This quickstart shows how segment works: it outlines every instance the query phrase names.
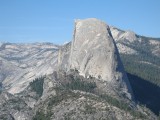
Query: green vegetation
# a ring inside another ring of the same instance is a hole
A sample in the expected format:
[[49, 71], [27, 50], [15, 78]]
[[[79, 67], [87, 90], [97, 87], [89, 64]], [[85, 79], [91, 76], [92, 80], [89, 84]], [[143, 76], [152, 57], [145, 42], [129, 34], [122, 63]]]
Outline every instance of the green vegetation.
[[73, 75], [70, 80], [67, 84], [63, 84], [64, 87], [68, 89], [75, 90], [79, 90], [87, 92], [93, 92], [96, 87], [96, 83], [94, 82], [89, 82], [80, 80], [80, 78], [76, 77], [74, 79]]
[[123, 110], [127, 110], [131, 109], [128, 104], [116, 99], [117, 98], [114, 98], [105, 94], [106, 95], [99, 95], [100, 97], [101, 98], [108, 102], [109, 103]]
[[22, 99], [16, 98], [11, 98], [13, 99], [9, 99], [6, 105], [5, 103], [4, 106], [5, 107], [8, 103], [14, 110], [18, 110], [18, 111], [22, 110], [25, 105], [24, 101], [20, 100]]
[[34, 116], [33, 120], [50, 120], [50, 116], [46, 115], [41, 111], [37, 111], [35, 116]]
[[116, 100], [118, 99], [112, 97], [105, 94], [106, 95], [99, 95], [100, 98], [104, 100], [108, 103], [121, 109], [122, 110], [123, 110], [130, 113], [132, 115], [136, 118], [146, 119], [145, 118], [147, 117], [145, 115], [140, 112], [135, 110], [132, 108], [131, 107], [129, 104], [124, 102], [120, 100]]
[[85, 111], [82, 111], [86, 114], [94, 114], [96, 112], [96, 108], [90, 105], [86, 102], [84, 109], [85, 107]]
[[53, 98], [49, 98], [49, 100], [46, 113], [45, 113], [41, 111], [37, 111], [35, 116], [34, 116], [33, 120], [50, 120], [53, 114], [51, 111], [52, 107], [60, 103], [61, 101], [66, 100], [70, 98], [72, 98], [77, 99], [79, 96], [79, 94], [77, 94], [69, 90], [64, 89], [60, 87], [57, 87], [56, 89], [55, 87], [57, 95], [52, 97]]
[[141, 39], [146, 40], [160, 40], [160, 38], [156, 38], [143, 36], [139, 35], [138, 37], [141, 37]]
[[160, 111], [159, 113], [158, 120], [160, 120]]
[[[52, 116], [55, 114], [51, 112], [52, 108], [57, 105], [63, 101], [66, 101], [68, 99], [77, 99], [81, 96], [80, 93], [75, 93], [72, 91], [68, 89], [66, 89], [61, 86], [59, 87], [57, 87], [56, 90], [57, 95], [50, 98], [47, 104], [48, 104], [46, 113], [45, 113], [41, 111], [37, 111], [36, 115], [34, 116], [33, 120], [50, 120]], [[106, 102], [106, 104], [109, 104], [118, 108], [125, 111], [127, 113], [129, 112], [134, 118], [141, 119], [146, 119], [146, 116], [140, 112], [135, 110], [132, 108], [131, 108], [129, 104], [124, 102], [124, 101], [117, 100], [117, 99], [112, 97], [105, 94], [101, 95], [100, 94], [96, 96], [92, 95], [93, 94], [87, 95], [89, 94], [84, 94], [85, 98], [88, 99], [93, 100]], [[91, 105], [91, 104], [86, 101], [84, 108], [85, 108], [82, 112], [86, 114], [92, 114], [96, 113], [96, 108]], [[65, 119], [69, 119], [69, 115], [67, 115], [66, 114]], [[108, 111], [108, 109], [105, 110]]]
[[48, 103], [48, 107], [53, 107], [51, 106], [56, 105], [62, 101], [67, 99], [70, 98], [78, 98], [79, 96], [79, 94], [77, 94], [69, 90], [64, 89], [60, 88], [56, 88], [57, 95], [52, 97], [51, 99], [50, 97], [50, 101]]
[[[70, 74], [65, 76], [65, 81], [61, 81], [61, 86], [56, 86], [58, 87], [54, 88], [56, 91], [56, 96], [51, 97], [47, 102], [46, 100], [47, 108], [45, 111], [45, 114], [44, 112], [41, 112], [45, 110], [39, 111], [37, 112], [33, 120], [48, 120], [52, 117], [54, 117], [54, 112], [53, 114], [52, 109], [55, 105], [56, 106], [62, 102], [62, 101], [66, 101], [68, 99], [77, 99], [82, 95], [78, 92], [74, 92], [71, 90], [78, 90], [93, 93], [95, 94], [95, 96], [92, 94], [83, 94], [83, 96], [87, 99], [93, 100], [101, 102], [103, 101], [104, 103], [109, 104], [118, 108], [125, 111], [127, 115], [127, 113], [129, 113], [136, 119], [146, 119], [146, 115], [145, 115], [139, 111], [135, 110], [137, 109], [132, 108], [132, 105], [123, 101], [112, 97], [105, 94], [98, 93], [95, 91], [96, 85], [96, 84], [92, 79], [94, 78], [86, 79], [76, 74]], [[86, 114], [92, 114], [96, 113], [96, 108], [91, 105], [93, 104], [91, 104], [86, 101], [84, 108], [86, 108], [81, 112], [84, 112]], [[69, 115], [67, 113], [64, 117], [65, 119], [69, 119]], [[109, 112], [107, 108], [106, 110], [108, 112]], [[62, 77], [63, 79], [63, 76]]]
[[[160, 61], [159, 59], [159, 63], [157, 59], [159, 58], [156, 58], [155, 61], [147, 60], [147, 58], [143, 56], [131, 55], [121, 55], [122, 60], [126, 71], [127, 72], [140, 77], [157, 85], [160, 86], [160, 68], [156, 67], [158, 66], [160, 66], [160, 65], [159, 65]], [[151, 63], [155, 63], [153, 62], [157, 63], [154, 65], [153, 64], [149, 64], [141, 62], [142, 61], [147, 61]], [[151, 58], [153, 57], [149, 58], [149, 59], [153, 59]]]
[[0, 120], [8, 120], [7, 115], [3, 115], [5, 116], [0, 116]]
[[46, 77], [39, 77], [41, 78], [37, 78], [32, 82], [30, 82], [30, 84], [31, 90], [36, 92], [39, 98], [40, 97], [41, 97], [43, 92], [43, 88], [44, 78]]
[[0, 81], [0, 95], [2, 91], [2, 83]]
[[139, 54], [120, 54], [125, 70], [128, 74], [127, 73], [130, 83], [131, 81], [132, 88], [135, 95], [135, 99], [142, 104], [144, 104], [149, 108], [150, 108], [157, 116], [160, 109], [159, 107], [160, 103], [159, 104], [160, 96], [159, 94], [160, 90], [160, 67], [160, 57], [155, 55], [152, 53], [155, 48], [155, 45], [151, 45], [149, 41], [150, 38], [144, 37], [142, 36], [138, 36], [141, 37], [141, 43], [138, 41], [133, 42], [132, 44], [127, 44], [129, 43], [125, 42], [123, 44], [139, 52], [137, 53]]
[[123, 43], [123, 44], [139, 52], [138, 53], [138, 54], [131, 55], [123, 54], [120, 55], [126, 71], [131, 74], [135, 75], [153, 83], [159, 86], [160, 86], [160, 67], [159, 69], [160, 63], [160, 57], [154, 55], [152, 52], [155, 46], [150, 44], [149, 40], [150, 39], [142, 36], [138, 36], [141, 37], [141, 43], [140, 43], [137, 41], [136, 40], [133, 44]]

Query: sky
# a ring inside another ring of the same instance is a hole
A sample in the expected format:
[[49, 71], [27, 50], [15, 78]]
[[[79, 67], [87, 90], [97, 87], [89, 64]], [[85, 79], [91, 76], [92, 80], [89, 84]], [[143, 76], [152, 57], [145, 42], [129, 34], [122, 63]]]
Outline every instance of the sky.
[[51, 42], [57, 44], [63, 44], [72, 40], [73, 33], [74, 27], [74, 20], [77, 19], [93, 18], [97, 18], [104, 21], [108, 24], [119, 28], [125, 30], [131, 30], [140, 35], [152, 37], [156, 37], [160, 38], [160, 0], [0, 0], [0, 42], [22, 43], [43, 42]]

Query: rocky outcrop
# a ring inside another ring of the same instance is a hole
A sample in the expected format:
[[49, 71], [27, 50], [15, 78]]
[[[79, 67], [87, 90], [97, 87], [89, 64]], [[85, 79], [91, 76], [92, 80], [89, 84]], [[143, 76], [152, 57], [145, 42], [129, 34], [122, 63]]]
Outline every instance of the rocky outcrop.
[[[35, 101], [35, 97], [39, 94], [32, 89], [30, 89], [32, 85], [30, 84], [26, 90], [22, 93], [16, 95], [12, 95], [8, 93], [4, 93], [0, 94], [0, 119], [4, 119], [11, 120], [13, 119], [18, 120], [34, 120], [32, 119], [41, 120], [39, 119], [45, 120], [49, 119], [56, 120], [63, 119], [61, 120], [72, 119], [79, 119], [77, 120], [85, 119], [89, 120], [96, 119], [116, 119], [118, 120], [145, 119], [157, 120], [155, 115], [146, 108], [139, 106], [135, 106], [133, 107], [131, 103], [127, 103], [126, 101], [119, 100], [105, 94], [92, 92], [96, 90], [96, 86], [89, 86], [94, 84], [93, 78], [88, 79], [83, 77], [79, 75], [77, 71], [73, 71], [68, 74], [59, 71], [54, 73], [50, 75], [45, 76], [43, 86], [43, 95]], [[78, 80], [81, 85], [81, 88], [74, 80]], [[76, 88], [76, 87], [72, 88], [73, 84], [80, 87]], [[88, 83], [88, 89], [86, 89], [87, 85]], [[72, 89], [68, 89], [69, 86]]]
[[[130, 84], [123, 69], [123, 65], [120, 59], [117, 46], [121, 53], [128, 54], [137, 54], [138, 49], [134, 50], [132, 46], [128, 46], [132, 44], [130, 43], [137, 45], [137, 38], [139, 43], [144, 43], [144, 41], [137, 37], [135, 33], [131, 32], [127, 32], [114, 28], [110, 27], [103, 22], [92, 18], [93, 19], [76, 20], [75, 25], [73, 41], [62, 46], [58, 46], [53, 44], [47, 43], [21, 44], [0, 43], [0, 88], [2, 81], [4, 91], [0, 92], [0, 119], [11, 119], [20, 120], [27, 119], [27, 120], [44, 118], [43, 119], [85, 119], [115, 119], [119, 120], [124, 119], [124, 120], [135, 119], [156, 119], [156, 116], [146, 108], [137, 105], [130, 99], [134, 98]], [[147, 45], [157, 46], [158, 41], [154, 41], [150, 40]], [[42, 80], [44, 82], [31, 82], [36, 78]], [[158, 50], [159, 46], [155, 48]], [[114, 39], [116, 40], [116, 45], [114, 40]], [[129, 98], [129, 100], [125, 98]]]
[[92, 18], [94, 19], [76, 20], [75, 23], [74, 36], [71, 47], [71, 52], [69, 60], [69, 69], [75, 69], [79, 71], [81, 76], [82, 75], [86, 77], [87, 77], [91, 76], [106, 82], [112, 86], [114, 86], [112, 90], [109, 91], [113, 91], [116, 89], [122, 91], [130, 98], [131, 98], [132, 91], [130, 85], [130, 84], [126, 76], [120, 59], [119, 54], [114, 41], [111, 34], [109, 26], [107, 25], [103, 22], [99, 20]]
[[0, 82], [3, 81], [2, 83], [4, 88], [6, 89], [12, 94], [18, 93], [24, 90], [29, 84], [29, 82], [33, 81], [34, 79], [44, 75], [53, 73], [53, 71], [57, 69], [58, 55], [59, 46], [49, 43], [43, 43], [23, 44], [19, 44], [7, 43], [3, 43], [0, 48]]
[[[138, 55], [140, 51], [143, 51], [144, 46], [149, 46], [144, 52], [150, 52], [158, 57], [160, 52], [159, 51], [159, 41], [153, 39], [145, 38], [150, 40], [147, 45], [141, 36], [138, 37], [134, 32], [129, 32], [129, 33], [111, 26], [104, 27], [106, 26], [106, 24], [95, 19], [87, 20], [77, 20], [75, 24], [75, 32], [74, 39], [71, 46], [71, 42], [62, 46], [58, 46], [50, 43], [44, 43], [22, 44], [4, 43], [0, 43], [0, 83], [2, 82], [4, 88], [8, 90], [12, 94], [20, 92], [24, 90], [28, 85], [32, 81], [36, 78], [47, 74], [51, 74], [53, 71], [63, 69], [61, 70], [75, 69], [73, 68], [79, 69], [81, 75], [86, 76], [86, 77], [90, 75], [99, 78], [103, 79], [105, 81], [114, 81], [111, 79], [116, 79], [120, 76], [124, 73], [118, 75], [114, 73], [115, 69], [120, 68], [121, 70], [122, 65], [120, 65], [119, 55], [117, 55], [117, 51], [114, 42], [115, 39], [119, 52], [122, 54], [129, 54]], [[144, 45], [142, 47], [136, 47]], [[133, 40], [128, 40], [130, 38]], [[72, 50], [70, 49], [72, 45]], [[71, 63], [69, 67], [68, 64]]]
[[0, 95], [0, 120], [31, 120], [33, 116], [33, 112], [31, 108], [27, 106], [27, 105], [23, 100], [18, 97], [16, 97], [13, 95], [9, 93], [4, 91], [4, 93], [3, 91]]
[[110, 26], [110, 29], [113, 37], [116, 42], [119, 52], [123, 54], [133, 55], [137, 54], [138, 56], [139, 52], [140, 52], [144, 51], [148, 53], [148, 54], [151, 53], [151, 54], [156, 56], [159, 57], [160, 55], [160, 48], [159, 50], [160, 43], [159, 38], [152, 38], [138, 35], [132, 31], [129, 30], [125, 31], [112, 26]]

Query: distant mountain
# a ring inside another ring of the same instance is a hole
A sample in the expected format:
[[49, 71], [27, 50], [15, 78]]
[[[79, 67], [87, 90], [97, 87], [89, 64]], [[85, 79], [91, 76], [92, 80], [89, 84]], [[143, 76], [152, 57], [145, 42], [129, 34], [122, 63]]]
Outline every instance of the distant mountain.
[[157, 114], [159, 114], [160, 108], [160, 102], [159, 104], [160, 96], [160, 46], [160, 38], [153, 38], [137, 35], [136, 33], [129, 31], [124, 31], [114, 27], [110, 27], [111, 29], [112, 35], [115, 40], [120, 53], [121, 58], [125, 68], [126, 72], [128, 72], [128, 76], [132, 86], [135, 96], [136, 99], [139, 103], [144, 104], [151, 109]]
[[112, 35], [115, 40], [121, 56], [121, 58], [125, 67], [126, 71], [133, 74], [145, 79], [159, 86], [160, 84], [160, 43], [160, 38], [151, 38], [138, 35], [133, 32], [129, 31], [123, 31], [114, 27], [111, 27], [110, 26]]
[[144, 52], [145, 53], [152, 54], [158, 57], [160, 56], [160, 48], [159, 50], [160, 44], [160, 38], [154, 38], [142, 36], [138, 35], [135, 33], [131, 31], [124, 31], [114, 27], [110, 26], [111, 32], [113, 37], [116, 42], [119, 49], [120, 53], [131, 54], [135, 54], [133, 53], [139, 54]]
[[53, 73], [57, 65], [58, 53], [59, 46], [49, 43], [43, 43], [25, 44], [5, 43], [1, 45], [0, 50], [0, 81], [3, 81], [3, 87], [13, 94], [16, 93], [23, 91], [29, 84], [29, 82], [33, 81], [36, 77], [39, 77], [44, 75]]
[[[75, 23], [73, 41], [64, 45], [60, 46], [49, 43], [18, 44], [14, 43], [2, 43], [0, 46], [0, 81], [1, 85], [0, 102], [0, 119], [5, 119], [9, 120], [11, 119], [20, 120], [24, 119], [31, 120], [31, 119], [36, 120], [82, 119], [86, 119], [90, 120], [97, 119], [115, 119], [119, 120], [142, 119], [155, 120], [158, 118], [149, 109], [136, 103], [137, 99], [137, 92], [134, 90], [140, 90], [136, 83], [134, 83], [137, 79], [134, 75], [144, 78], [146, 77], [141, 68], [143, 64], [148, 71], [148, 64], [153, 67], [152, 70], [157, 70], [156, 67], [160, 64], [158, 63], [159, 57], [159, 40], [150, 40], [150, 38], [139, 36], [130, 31], [126, 32], [110, 26], [99, 20], [92, 18], [93, 19], [77, 20]], [[148, 74], [147, 80], [158, 85], [157, 76], [152, 77], [152, 74]], [[129, 74], [127, 78], [123, 65]], [[150, 56], [154, 56], [154, 61]], [[140, 91], [140, 95], [144, 95]], [[122, 63], [120, 58], [120, 56], [122, 59]]]
[[[75, 69], [79, 71], [81, 75], [87, 77], [91, 76], [100, 79], [108, 84], [107, 88], [103, 87], [104, 91], [108, 91], [108, 94], [111, 93], [116, 95], [115, 92], [117, 89], [119, 94], [122, 90], [131, 100], [131, 95], [128, 94], [132, 92], [131, 88], [125, 73], [123, 69], [123, 66], [120, 60], [118, 52], [110, 32], [109, 27], [110, 26], [106, 27], [106, 24], [96, 19], [88, 19], [86, 20], [77, 22], [75, 27], [75, 31], [74, 40], [70, 49], [66, 49], [69, 51], [68, 57], [68, 61], [63, 55], [67, 54], [68, 52], [63, 50], [64, 47], [57, 46], [50, 44], [45, 43], [43, 44], [38, 43], [32, 44], [16, 44], [6, 43], [1, 46], [1, 51], [0, 55], [1, 59], [1, 70], [2, 68], [1, 76], [1, 80], [4, 88], [13, 94], [18, 93], [24, 90], [32, 80], [38, 77], [42, 76], [46, 74], [50, 74], [59, 69]], [[60, 68], [61, 65], [65, 68]], [[115, 87], [109, 87], [113, 85]]]

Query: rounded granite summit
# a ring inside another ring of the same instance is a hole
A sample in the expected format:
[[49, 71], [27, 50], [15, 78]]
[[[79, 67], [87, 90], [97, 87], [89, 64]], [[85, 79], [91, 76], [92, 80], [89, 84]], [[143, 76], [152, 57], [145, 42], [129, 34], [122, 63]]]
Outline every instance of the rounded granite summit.
[[114, 88], [116, 89], [120, 89], [127, 94], [129, 98], [132, 98], [130, 94], [132, 90], [131, 89], [130, 84], [126, 75], [124, 71], [123, 65], [120, 59], [118, 51], [113, 38], [111, 34], [110, 29], [108, 25], [102, 21], [94, 18], [90, 18], [88, 19], [80, 20], [76, 20], [75, 22], [75, 26], [73, 39], [71, 47], [71, 52], [69, 60], [69, 69], [75, 69], [79, 71], [80, 75], [87, 77], [91, 76], [106, 82], [116, 87]]

